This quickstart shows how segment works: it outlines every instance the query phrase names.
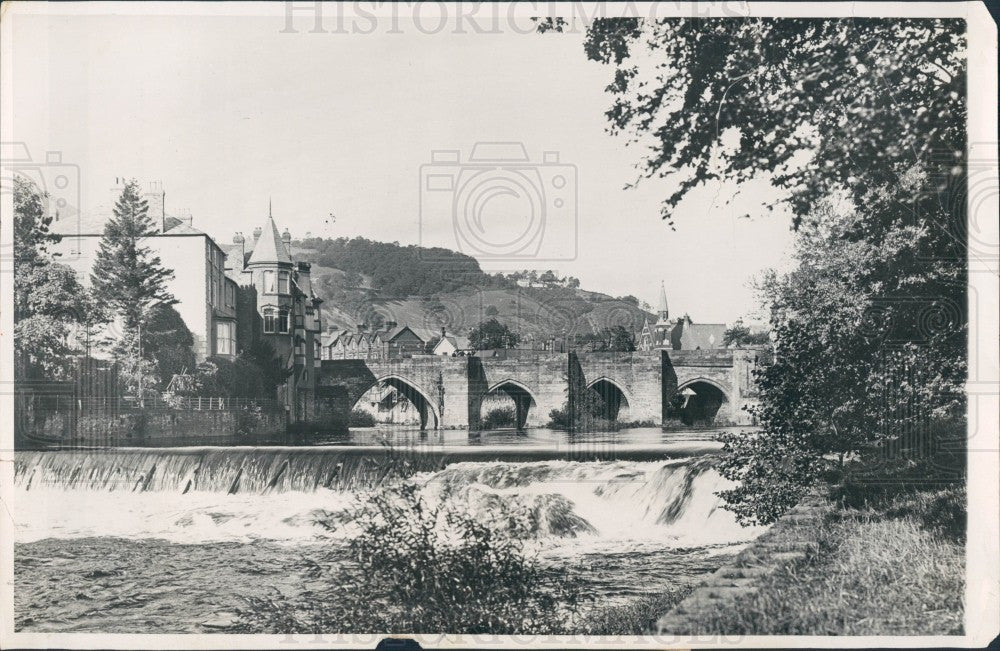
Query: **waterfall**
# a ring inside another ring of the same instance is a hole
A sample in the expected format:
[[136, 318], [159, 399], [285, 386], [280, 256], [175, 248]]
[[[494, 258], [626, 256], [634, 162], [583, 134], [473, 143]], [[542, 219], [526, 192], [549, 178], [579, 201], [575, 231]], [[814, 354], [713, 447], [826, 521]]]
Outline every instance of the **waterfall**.
[[40, 451], [18, 452], [15, 456], [15, 485], [29, 492], [43, 487], [62, 490], [97, 490], [111, 492], [174, 492], [183, 494], [192, 491], [258, 494], [274, 492], [313, 492], [319, 488], [338, 490], [354, 490], [378, 486], [387, 476], [406, 476], [414, 472], [438, 469], [444, 462], [441, 454], [409, 454], [404, 450], [356, 448], [263, 448], [200, 448]]
[[735, 542], [752, 538], [758, 531], [740, 528], [730, 514], [721, 508], [717, 492], [728, 485], [713, 468], [713, 456], [666, 459], [610, 459], [582, 461], [540, 457], [537, 451], [465, 449], [460, 452], [362, 447], [328, 448], [177, 448], [16, 452], [15, 457], [15, 528], [18, 542], [51, 537], [113, 536], [159, 538], [180, 542], [243, 540], [318, 540], [343, 534], [353, 506], [364, 492], [391, 481], [414, 481], [428, 500], [444, 500], [488, 519], [504, 506], [529, 512], [535, 538], [617, 545], [642, 541], [679, 546]]

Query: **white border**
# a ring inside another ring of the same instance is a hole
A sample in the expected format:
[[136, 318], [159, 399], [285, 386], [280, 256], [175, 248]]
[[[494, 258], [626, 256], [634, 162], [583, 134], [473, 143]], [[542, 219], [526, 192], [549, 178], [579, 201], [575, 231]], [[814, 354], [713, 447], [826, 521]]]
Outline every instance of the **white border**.
[[[411, 636], [427, 647], [558, 648], [617, 647], [656, 648], [735, 647], [881, 647], [890, 646], [929, 647], [942, 646], [983, 647], [1000, 632], [1000, 477], [998, 426], [1000, 382], [998, 311], [999, 292], [997, 259], [970, 259], [970, 296], [970, 348], [969, 399], [979, 420], [977, 442], [993, 442], [969, 453], [969, 542], [967, 560], [966, 636], [883, 636], [654, 636], [632, 637], [598, 636]], [[766, 17], [773, 16], [828, 17], [955, 17], [967, 19], [969, 55], [969, 128], [970, 158], [996, 160], [997, 116], [997, 28], [980, 2], [936, 3], [931, 2], [755, 3], [571, 3], [529, 2], [483, 5], [428, 3], [420, 6], [421, 17], [483, 15], [488, 10], [522, 18], [541, 15], [584, 16], [634, 15], [625, 12], [637, 10], [641, 16]], [[13, 543], [8, 505], [5, 501], [0, 517], [0, 576], [4, 581], [0, 601], [0, 648], [199, 648], [373, 648], [383, 636], [239, 635], [130, 635], [13, 633]], [[19, 15], [153, 15], [274, 16], [279, 30], [285, 17], [286, 3], [118, 2], [73, 3], [9, 2], [0, 6], [0, 89], [10, 88], [11, 34]], [[0, 281], [0, 410], [2, 453], [0, 460], [0, 490], [5, 496], [13, 495], [13, 393], [10, 389], [13, 373], [10, 253], [12, 200], [8, 193], [0, 205], [0, 242], [4, 257]], [[375, 16], [405, 18], [416, 4], [411, 2], [375, 7], [376, 3], [356, 3], [337, 8], [349, 19], [359, 4]], [[990, 243], [999, 242], [997, 215], [973, 215], [971, 196], [969, 217], [980, 225], [980, 238]], [[13, 141], [10, 93], [0, 93], [0, 138]], [[299, 31], [306, 38], [308, 26]]]

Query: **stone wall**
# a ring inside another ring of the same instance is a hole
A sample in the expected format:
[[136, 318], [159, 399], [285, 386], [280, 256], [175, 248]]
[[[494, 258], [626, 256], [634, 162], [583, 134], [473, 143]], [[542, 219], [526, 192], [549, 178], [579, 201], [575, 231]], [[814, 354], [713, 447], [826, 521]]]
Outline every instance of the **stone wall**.
[[192, 441], [203, 439], [207, 441], [223, 439], [251, 439], [282, 435], [286, 430], [286, 418], [284, 412], [272, 411], [256, 412], [244, 409], [222, 410], [176, 410], [150, 409], [146, 410], [130, 410], [113, 417], [93, 417], [81, 416], [77, 421], [75, 443], [86, 445], [115, 445], [168, 443], [179, 440]]

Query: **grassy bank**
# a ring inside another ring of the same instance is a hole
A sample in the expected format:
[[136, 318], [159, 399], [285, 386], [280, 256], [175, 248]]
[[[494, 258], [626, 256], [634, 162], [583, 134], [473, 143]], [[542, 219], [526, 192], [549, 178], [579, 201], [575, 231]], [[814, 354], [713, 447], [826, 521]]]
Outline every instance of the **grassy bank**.
[[962, 634], [965, 578], [964, 520], [953, 516], [965, 510], [965, 489], [956, 488], [909, 491], [861, 508], [846, 505], [818, 531], [818, 546], [805, 560], [780, 569], [761, 582], [759, 591], [738, 602], [735, 607], [708, 611], [700, 621], [698, 633], [723, 632], [728, 634], [843, 635]]

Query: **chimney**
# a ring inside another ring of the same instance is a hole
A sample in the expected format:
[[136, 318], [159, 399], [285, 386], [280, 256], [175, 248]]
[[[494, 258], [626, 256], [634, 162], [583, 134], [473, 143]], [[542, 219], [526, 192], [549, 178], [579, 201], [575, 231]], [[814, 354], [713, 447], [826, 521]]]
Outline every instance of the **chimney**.
[[291, 235], [287, 227], [283, 232], [281, 236], [282, 243], [283, 243], [289, 255], [291, 255], [290, 245], [291, 241]]
[[[148, 189], [144, 194], [144, 198], [148, 204], [148, 213], [154, 222], [159, 225], [161, 233], [166, 230], [165, 217], [165, 193], [163, 189], [162, 181], [154, 181], [149, 183]], [[189, 225], [191, 220], [188, 220]]]
[[236, 232], [233, 237], [233, 243], [238, 246], [241, 253], [239, 260], [240, 268], [238, 269], [242, 270], [243, 262], [245, 254], [245, 239], [241, 232]]
[[258, 227], [255, 228], [253, 232], [254, 241], [255, 243], [260, 236], [262, 232], [262, 228], [258, 226]]
[[445, 338], [446, 334], [446, 328], [443, 326], [442, 325], [441, 332], [441, 338], [442, 340]]

